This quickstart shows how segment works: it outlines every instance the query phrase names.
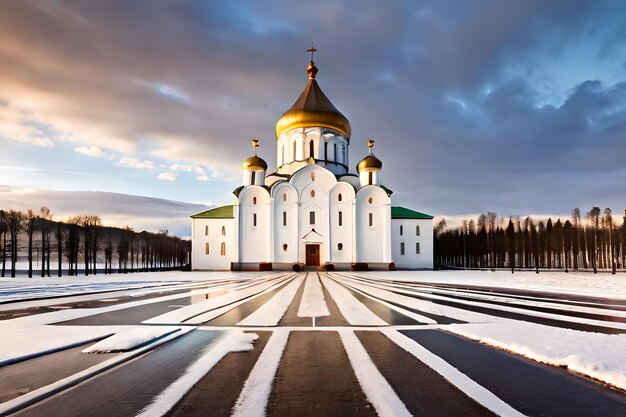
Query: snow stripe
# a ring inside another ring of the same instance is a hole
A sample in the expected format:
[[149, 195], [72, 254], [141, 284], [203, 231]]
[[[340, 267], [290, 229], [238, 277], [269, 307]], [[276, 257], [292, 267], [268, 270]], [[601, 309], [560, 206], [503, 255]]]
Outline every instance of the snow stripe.
[[471, 398], [486, 408], [495, 413], [502, 416], [513, 417], [523, 417], [524, 415], [503, 401], [491, 392], [477, 383], [454, 367], [419, 344], [408, 337], [392, 329], [381, 329], [380, 331], [396, 344], [410, 353], [418, 359], [437, 372]]
[[283, 288], [267, 302], [261, 307], [238, 323], [236, 325], [247, 326], [276, 326], [287, 310], [303, 281], [304, 277], [301, 275], [296, 278], [290, 283]]
[[322, 275], [322, 283], [328, 290], [335, 301], [339, 309], [347, 321], [352, 325], [365, 325], [386, 326], [387, 324], [360, 302], [344, 287], [332, 280]]
[[170, 334], [182, 330], [178, 327], [152, 326], [145, 326], [143, 327], [135, 327], [128, 330], [119, 332], [88, 347], [82, 350], [82, 353], [99, 353], [122, 352], [126, 352], [151, 343]]
[[299, 317], [315, 317], [328, 316], [330, 314], [325, 301], [323, 291], [317, 274], [308, 274], [306, 280], [303, 294], [297, 315]]
[[153, 400], [151, 404], [144, 408], [136, 417], [159, 417], [168, 413], [197, 382], [202, 378], [227, 354], [231, 352], [253, 350], [252, 342], [258, 338], [258, 334], [244, 332], [236, 330], [228, 332], [219, 339], [215, 344], [210, 346], [206, 353], [189, 366], [184, 374], [170, 385]]
[[264, 417], [272, 386], [273, 381], [289, 337], [289, 330], [279, 329], [274, 331], [268, 342], [247, 379], [232, 412], [231, 417]]
[[380, 417], [396, 417], [411, 416], [411, 414], [384, 377], [377, 368], [353, 331], [349, 330], [340, 330], [339, 333], [356, 376], [362, 389]]

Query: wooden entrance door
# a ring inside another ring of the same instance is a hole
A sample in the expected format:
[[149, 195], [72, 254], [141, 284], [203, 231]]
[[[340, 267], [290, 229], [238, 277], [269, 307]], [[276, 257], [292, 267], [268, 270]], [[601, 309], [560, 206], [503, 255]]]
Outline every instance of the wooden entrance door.
[[307, 244], [306, 247], [306, 266], [319, 266], [320, 262], [320, 251], [319, 249], [320, 245], [316, 244]]

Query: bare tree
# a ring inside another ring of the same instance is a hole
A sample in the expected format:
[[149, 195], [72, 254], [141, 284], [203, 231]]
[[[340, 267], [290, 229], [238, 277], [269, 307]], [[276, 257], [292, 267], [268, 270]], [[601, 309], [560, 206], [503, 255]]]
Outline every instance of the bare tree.
[[22, 224], [24, 216], [20, 211], [10, 210], [7, 214], [7, 224], [9, 235], [10, 240], [11, 260], [11, 277], [16, 277], [16, 266], [18, 254], [18, 241], [19, 233], [22, 229]]
[[1, 267], [1, 277], [5, 277], [6, 267], [6, 257], [7, 245], [8, 223], [8, 214], [4, 210], [0, 210], [0, 243], [2, 246], [0, 252], [2, 266]]
[[38, 227], [41, 233], [41, 277], [50, 276], [50, 255], [51, 251], [50, 246], [50, 232], [52, 223], [51, 221], [53, 217], [49, 208], [44, 206], [40, 208], [38, 216]]
[[36, 225], [36, 220], [37, 216], [32, 209], [28, 209], [24, 217], [24, 229], [27, 235], [28, 253], [27, 251], [28, 259], [28, 277], [32, 279], [33, 271], [33, 237]]
[[594, 274], [597, 273], [597, 267], [598, 255], [599, 249], [597, 240], [598, 236], [599, 223], [600, 215], [601, 211], [599, 207], [593, 207], [587, 214], [587, 216], [590, 220], [592, 224], [593, 228], [593, 246], [592, 256], [593, 268]]

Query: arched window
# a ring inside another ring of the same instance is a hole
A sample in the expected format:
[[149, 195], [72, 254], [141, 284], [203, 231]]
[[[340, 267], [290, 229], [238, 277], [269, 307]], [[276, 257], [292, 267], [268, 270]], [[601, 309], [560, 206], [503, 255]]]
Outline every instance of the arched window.
[[297, 159], [296, 156], [296, 143], [294, 140], [293, 145], [293, 160], [295, 161]]
[[255, 183], [256, 176], [256, 172], [255, 171], [251, 171], [251, 184], [254, 185]]
[[210, 249], [209, 244], [207, 241], [205, 244], [205, 254], [208, 255], [210, 254]]
[[335, 142], [333, 145], [334, 161], [337, 162], [337, 145]]
[[420, 236], [420, 227], [418, 224], [416, 227], [416, 236]]
[[346, 149], [345, 144], [342, 144], [342, 163], [345, 164], [346, 164]]
[[287, 200], [287, 193], [283, 193], [283, 201], [286, 202]]
[[257, 203], [257, 197], [253, 197], [253, 205], [256, 205]]
[[255, 213], [253, 213], [253, 227], [256, 227], [257, 225], [257, 214]]
[[402, 237], [403, 233], [403, 225], [400, 225], [400, 234]]
[[309, 143], [309, 150], [310, 158], [314, 158], [314, 142], [312, 139]]
[[341, 250], [343, 249], [343, 245], [342, 243], [338, 243], [338, 250], [342, 251]]
[[369, 185], [373, 185], [373, 172], [368, 172], [368, 183]]
[[209, 232], [209, 226], [207, 225], [205, 225], [205, 236], [208, 236]]
[[225, 226], [222, 226], [221, 234], [224, 236], [226, 235], [226, 231]]
[[287, 226], [287, 213], [288, 212], [284, 211], [283, 210], [282, 215], [283, 226]]
[[324, 161], [327, 161], [328, 159], [328, 142], [325, 142], [324, 145]]
[[369, 226], [372, 227], [373, 225], [373, 213], [369, 213]]
[[340, 192], [338, 195], [338, 201], [341, 202], [342, 200], [342, 195]]
[[225, 256], [226, 254], [226, 244], [227, 243], [223, 242], [221, 244], [221, 256]]
[[288, 249], [288, 245], [287, 244], [283, 244], [282, 247], [284, 252], [285, 250], [285, 253]]

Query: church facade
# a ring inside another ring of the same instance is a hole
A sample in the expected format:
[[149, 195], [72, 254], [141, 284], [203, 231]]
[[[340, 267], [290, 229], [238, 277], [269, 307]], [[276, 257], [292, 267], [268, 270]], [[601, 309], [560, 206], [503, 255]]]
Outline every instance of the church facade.
[[356, 166], [356, 174], [350, 173], [348, 165], [351, 129], [349, 121], [331, 102], [322, 91], [316, 80], [318, 70], [312, 60], [307, 69], [309, 77], [306, 87], [294, 104], [276, 123], [276, 170], [268, 173], [268, 164], [256, 154], [260, 141], [252, 140], [254, 155], [242, 162], [243, 184], [234, 191], [235, 201], [233, 205], [218, 207], [192, 216], [192, 270], [260, 270], [299, 269], [305, 266], [341, 270], [359, 269], [433, 268], [433, 237], [432, 216], [402, 207], [392, 206], [391, 191], [381, 183], [382, 163], [372, 152], [373, 140], [368, 141], [369, 152]]

